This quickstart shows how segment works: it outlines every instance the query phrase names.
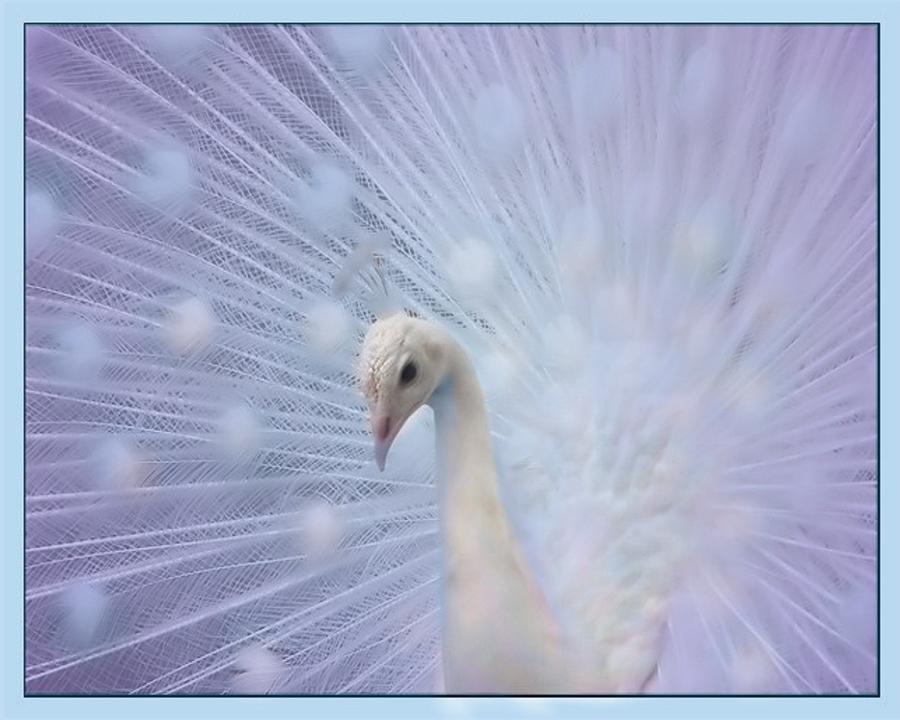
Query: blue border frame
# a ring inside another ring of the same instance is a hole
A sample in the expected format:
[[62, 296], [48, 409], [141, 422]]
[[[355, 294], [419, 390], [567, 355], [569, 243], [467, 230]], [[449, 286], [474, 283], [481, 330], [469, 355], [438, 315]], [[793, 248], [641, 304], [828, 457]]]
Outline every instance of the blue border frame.
[[[138, 4], [94, 0], [0, 0], [2, 4], [3, 158], [2, 312], [4, 336], [2, 359], [2, 526], [3, 530], [2, 657], [2, 718], [195, 718], [206, 715], [228, 718], [503, 718], [516, 716], [570, 718], [804, 718], [900, 718], [900, 692], [890, 680], [881, 684], [880, 698], [712, 698], [550, 699], [329, 698], [23, 698], [22, 594], [23, 400], [23, 216], [23, 30], [24, 22], [579, 22], [877, 22], [881, 24], [881, 197], [900, 198], [900, 140], [900, 2], [830, 2], [826, 0], [758, 0], [754, 2], [673, 2], [645, 0], [601, 3], [588, 0], [444, 0], [424, 2], [412, 0], [330, 0], [326, 3], [216, 0], [160, 0]], [[892, 276], [900, 267], [897, 202], [886, 202], [881, 211], [881, 368], [881, 425], [884, 438], [900, 437], [897, 369], [900, 365], [897, 314], [900, 303], [900, 287]], [[900, 606], [897, 555], [900, 531], [891, 518], [898, 505], [898, 444], [887, 442], [881, 445], [881, 513], [889, 520], [881, 523], [882, 678], [899, 677], [898, 644], [900, 621], [892, 609]]]

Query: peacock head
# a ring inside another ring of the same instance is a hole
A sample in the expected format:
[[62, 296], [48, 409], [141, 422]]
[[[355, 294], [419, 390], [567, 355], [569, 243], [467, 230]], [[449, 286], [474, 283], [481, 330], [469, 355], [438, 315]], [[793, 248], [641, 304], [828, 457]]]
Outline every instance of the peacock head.
[[430, 399], [446, 373], [446, 361], [443, 335], [438, 328], [423, 320], [402, 314], [395, 314], [376, 321], [370, 328], [363, 343], [360, 355], [359, 376], [369, 406], [371, 427], [375, 445], [375, 457], [379, 470], [383, 470], [388, 451], [407, 419]]

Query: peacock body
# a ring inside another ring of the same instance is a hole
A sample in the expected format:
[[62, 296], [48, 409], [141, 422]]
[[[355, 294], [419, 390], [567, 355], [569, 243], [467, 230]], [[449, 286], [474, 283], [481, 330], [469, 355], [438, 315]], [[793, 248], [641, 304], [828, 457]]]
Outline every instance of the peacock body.
[[[876, 331], [875, 32], [871, 27], [427, 26], [55, 26], [28, 28], [26, 105], [26, 689], [34, 693], [379, 693], [548, 690], [565, 692], [866, 693], [876, 688]], [[470, 363], [485, 413], [484, 452], [466, 463], [441, 431], [442, 401], [409, 414], [380, 473], [374, 459], [367, 378], [389, 366], [359, 351], [375, 322], [428, 323]], [[516, 648], [521, 667], [502, 667], [503, 624], [520, 621], [542, 639]], [[508, 581], [496, 544], [508, 541], [528, 581]], [[461, 485], [444, 467], [462, 467], [459, 477], [489, 477], [496, 492]], [[500, 534], [481, 533], [483, 516], [503, 524]], [[549, 636], [564, 660], [543, 653]], [[450, 684], [466, 668], [481, 676]]]

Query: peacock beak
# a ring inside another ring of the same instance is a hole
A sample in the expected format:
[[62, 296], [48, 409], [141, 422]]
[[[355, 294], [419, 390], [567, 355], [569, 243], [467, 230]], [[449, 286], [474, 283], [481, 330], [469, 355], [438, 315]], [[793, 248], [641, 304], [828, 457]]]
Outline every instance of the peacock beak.
[[388, 452], [396, 436], [399, 426], [393, 422], [390, 413], [378, 403], [371, 411], [371, 427], [374, 443], [375, 458], [379, 471], [383, 471]]

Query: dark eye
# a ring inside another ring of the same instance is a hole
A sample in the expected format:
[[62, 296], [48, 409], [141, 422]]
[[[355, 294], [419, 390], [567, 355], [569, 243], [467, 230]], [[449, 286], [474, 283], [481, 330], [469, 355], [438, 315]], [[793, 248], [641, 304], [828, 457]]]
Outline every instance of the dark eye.
[[417, 374], [417, 366], [411, 361], [409, 361], [403, 366], [400, 377], [401, 383], [407, 384], [413, 381]]

